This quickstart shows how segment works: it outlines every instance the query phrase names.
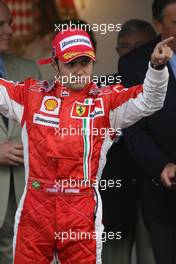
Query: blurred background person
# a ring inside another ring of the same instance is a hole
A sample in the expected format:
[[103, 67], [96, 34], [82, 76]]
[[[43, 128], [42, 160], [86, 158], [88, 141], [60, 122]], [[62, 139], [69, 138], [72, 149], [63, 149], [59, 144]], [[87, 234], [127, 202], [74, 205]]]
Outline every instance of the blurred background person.
[[[156, 37], [156, 33], [154, 29], [150, 23], [146, 21], [138, 19], [130, 19], [123, 24], [120, 31], [117, 36], [117, 44], [116, 49], [117, 53], [119, 56], [119, 58], [124, 55], [125, 55], [132, 50], [148, 42]], [[118, 73], [113, 74], [105, 76], [104, 78], [101, 78], [101, 83], [99, 80], [98, 86], [112, 85], [113, 84], [117, 82], [115, 81], [120, 79]], [[110, 76], [112, 76], [112, 79], [110, 79]]]
[[[14, 220], [15, 212], [24, 188], [24, 180], [23, 155], [23, 150], [21, 142], [21, 133], [19, 124], [13, 120], [9, 120], [1, 115], [0, 118], [0, 263], [5, 264], [12, 264], [12, 243]], [[39, 70], [34, 62], [13, 56], [6, 53], [9, 49], [13, 34], [12, 25], [13, 18], [6, 4], [2, 1], [0, 1], [0, 76], [4, 78], [16, 81], [22, 80], [29, 76], [33, 76], [35, 78], [41, 78]]]
[[[122, 185], [120, 188], [109, 188], [101, 191], [103, 206], [103, 222], [105, 226], [105, 231], [122, 232], [122, 238], [119, 240], [109, 240], [105, 243], [103, 251], [103, 263], [106, 264], [110, 263], [131, 264], [131, 258], [134, 241], [136, 242], [136, 246], [137, 264], [153, 264], [154, 262], [153, 254], [151, 244], [137, 204], [136, 184], [134, 162], [127, 148], [122, 134], [119, 141], [113, 144], [108, 153], [106, 166], [105, 166], [103, 174], [103, 179], [107, 180], [112, 179], [115, 181], [120, 180]], [[155, 38], [156, 37], [156, 33], [151, 24], [145, 21], [136, 19], [131, 19], [123, 24], [117, 38], [117, 47], [116, 49], [120, 57], [123, 56], [132, 50]], [[106, 84], [113, 84], [108, 82], [108, 75], [106, 79]], [[114, 75], [114, 81], [118, 74]]]
[[[138, 173], [136, 171], [138, 191], [140, 194], [140, 206], [150, 234], [155, 257], [157, 264], [176, 264], [176, 212], [175, 208], [176, 200], [176, 190], [172, 189], [173, 185], [170, 181], [171, 187], [170, 189], [162, 185], [165, 181], [166, 176], [171, 175], [176, 166], [176, 141], [175, 137], [176, 133], [176, 106], [175, 102], [176, 98], [176, 38], [171, 44], [174, 51], [174, 55], [167, 65], [169, 69], [169, 81], [166, 99], [163, 109], [148, 118], [145, 118], [128, 129], [124, 130], [124, 137], [126, 138], [130, 152], [136, 162]], [[123, 78], [123, 84], [128, 87], [143, 82], [145, 74], [150, 58], [150, 54], [154, 46], [162, 39], [172, 36], [176, 37], [176, 4], [176, 0], [154, 0], [152, 7], [153, 18], [155, 26], [160, 35], [147, 44], [139, 48], [120, 58], [119, 65], [119, 71]]]
[[[55, 24], [58, 25], [61, 20], [61, 18], [59, 12], [59, 7], [56, 1], [54, 0], [44, 0], [40, 1], [35, 1], [37, 2], [33, 3], [34, 7], [33, 8], [37, 14], [34, 16], [33, 29], [30, 35], [30, 39], [28, 39], [23, 47], [23, 54], [25, 58], [32, 59], [37, 62], [40, 58], [50, 56], [51, 52], [51, 49], [50, 44], [54, 35], [55, 35]], [[52, 79], [53, 79], [54, 73], [54, 72], [53, 68], [47, 65], [42, 65], [42, 67], [39, 65], [40, 70], [43, 78], [47, 80]]]
[[121, 30], [118, 35], [117, 40], [117, 45], [116, 49], [120, 57], [127, 54], [129, 52], [134, 49], [139, 47], [148, 42], [156, 37], [156, 33], [154, 29], [150, 23], [146, 21], [138, 19], [130, 19], [123, 24]]

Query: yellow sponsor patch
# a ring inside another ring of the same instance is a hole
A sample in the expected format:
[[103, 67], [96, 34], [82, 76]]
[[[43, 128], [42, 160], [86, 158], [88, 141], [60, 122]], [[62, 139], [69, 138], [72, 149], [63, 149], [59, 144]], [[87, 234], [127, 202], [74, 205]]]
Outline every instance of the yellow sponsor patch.
[[[69, 60], [67, 59], [71, 59], [76, 56], [80, 54], [83, 54], [83, 52], [68, 52], [70, 53], [66, 53], [63, 55], [64, 59]], [[95, 53], [92, 51], [89, 51], [87, 52], [84, 53], [93, 57], [95, 57]]]
[[84, 115], [86, 111], [86, 107], [81, 105], [77, 105], [76, 108], [76, 112], [78, 116], [80, 116]]
[[42, 100], [41, 106], [40, 109], [41, 112], [46, 113], [50, 115], [58, 115], [59, 113], [61, 101], [61, 99], [54, 96], [44, 96]]
[[47, 111], [53, 111], [58, 107], [58, 103], [57, 100], [53, 99], [47, 99], [44, 103], [45, 107]]

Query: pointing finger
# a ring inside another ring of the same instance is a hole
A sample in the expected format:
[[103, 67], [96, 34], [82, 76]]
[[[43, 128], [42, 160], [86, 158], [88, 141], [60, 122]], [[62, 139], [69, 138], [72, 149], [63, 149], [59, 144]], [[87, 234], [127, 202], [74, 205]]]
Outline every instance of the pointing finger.
[[168, 37], [170, 38], [165, 39], [158, 43], [158, 48], [162, 48], [161, 47], [166, 45], [175, 39], [173, 38], [175, 37], [170, 36], [172, 37]]

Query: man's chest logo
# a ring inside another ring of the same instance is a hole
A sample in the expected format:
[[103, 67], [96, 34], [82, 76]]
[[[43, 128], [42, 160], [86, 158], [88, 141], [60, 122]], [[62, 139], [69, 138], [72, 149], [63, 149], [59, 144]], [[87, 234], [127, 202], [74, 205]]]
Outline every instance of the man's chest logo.
[[58, 103], [56, 99], [48, 99], [44, 102], [45, 108], [47, 111], [53, 111], [58, 107]]
[[42, 103], [40, 109], [40, 113], [34, 113], [33, 118], [33, 123], [40, 125], [53, 127], [55, 128], [59, 128], [59, 112], [61, 103], [61, 99], [54, 96], [44, 96], [43, 100], [42, 98]]
[[42, 104], [40, 110], [41, 112], [54, 115], [58, 115], [59, 114], [61, 99], [59, 98], [57, 98], [53, 96], [45, 96], [42, 101]]
[[80, 105], [76, 105], [76, 112], [78, 116], [83, 116], [85, 114], [86, 110], [86, 106]]
[[74, 102], [74, 104], [71, 111], [71, 117], [74, 118], [81, 118], [79, 119], [86, 118], [94, 118], [98, 116], [103, 116], [104, 114], [104, 109], [103, 102], [101, 98], [98, 98], [89, 104], [83, 103], [77, 102], [79, 101]]

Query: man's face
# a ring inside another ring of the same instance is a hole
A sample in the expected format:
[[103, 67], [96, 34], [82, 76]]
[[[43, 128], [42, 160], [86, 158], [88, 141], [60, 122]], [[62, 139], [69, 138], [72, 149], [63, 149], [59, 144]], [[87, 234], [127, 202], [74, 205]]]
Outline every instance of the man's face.
[[13, 31], [12, 28], [12, 17], [10, 12], [8, 8], [0, 1], [0, 53], [8, 50], [9, 48], [10, 43], [12, 36]]
[[161, 34], [162, 39], [163, 39], [167, 38], [171, 36], [175, 37], [175, 39], [169, 44], [172, 49], [176, 52], [176, 3], [171, 4], [167, 5], [163, 11], [163, 15], [161, 21], [155, 20], [154, 21], [156, 27], [158, 32]]
[[60, 61], [59, 60], [58, 67], [59, 73], [63, 86], [69, 87], [70, 89], [79, 90], [83, 89], [87, 84], [91, 82], [93, 73], [93, 60], [88, 57], [79, 57], [81, 58], [76, 58], [76, 59], [69, 63], [65, 64]]
[[134, 32], [128, 33], [120, 38], [119, 39], [118, 44], [117, 51], [120, 57], [121, 56], [126, 55], [127, 53], [136, 48], [148, 42], [152, 39], [148, 33], [139, 31], [138, 32]]

